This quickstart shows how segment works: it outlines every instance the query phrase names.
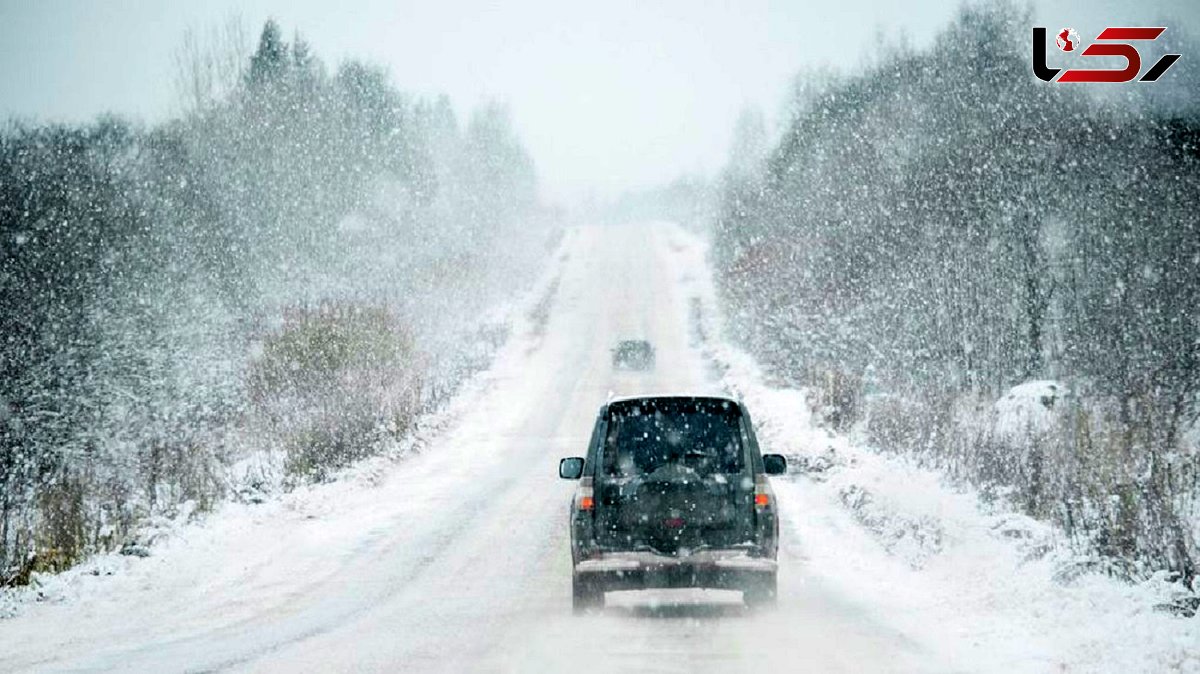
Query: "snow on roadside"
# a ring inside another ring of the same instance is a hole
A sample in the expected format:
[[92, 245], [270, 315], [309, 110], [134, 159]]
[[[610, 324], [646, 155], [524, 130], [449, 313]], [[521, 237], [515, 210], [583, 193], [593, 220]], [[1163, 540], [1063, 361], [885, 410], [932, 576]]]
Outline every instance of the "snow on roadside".
[[[194, 508], [184, 505], [174, 517], [155, 516], [139, 529], [135, 544], [119, 550], [95, 555], [60, 573], [35, 573], [27, 586], [0, 588], [0, 620], [17, 617], [34, 605], [84, 601], [138, 586], [140, 580], [169, 558], [218, 547], [222, 538], [270, 520], [314, 520], [326, 514], [334, 504], [367, 487], [379, 486], [396, 462], [426, 447], [466, 412], [474, 409], [493, 383], [493, 371], [504, 362], [525, 356], [541, 342], [543, 326], [538, 323], [539, 308], [553, 299], [575, 233], [567, 231], [554, 254], [547, 258], [547, 268], [527, 293], [486, 313], [483, 322], [509, 325], [509, 337], [493, 356], [493, 366], [472, 374], [444, 404], [414, 420], [413, 429], [377, 455], [368, 457], [338, 472], [329, 483], [302, 485], [286, 493], [273, 493], [242, 484], [247, 471], [243, 461], [228, 467], [239, 498], [218, 506], [216, 510], [201, 517], [193, 517]], [[248, 489], [255, 493], [246, 499]]]
[[[786, 536], [796, 536], [808, 562], [803, 572], [818, 575], [858, 603], [958, 669], [970, 671], [1200, 672], [1200, 617], [1179, 618], [1153, 608], [1176, 597], [1182, 588], [1160, 577], [1133, 586], [1098, 574], [1066, 578], [1059, 573], [1075, 561], [1066, 541], [1055, 528], [1016, 512], [988, 509], [973, 490], [949, 485], [937, 472], [916, 466], [905, 458], [870, 451], [816, 425], [805, 390], [774, 389], [752, 358], [729, 344], [713, 339], [704, 346], [727, 387], [746, 400], [765, 446], [788, 457], [794, 468], [789, 478], [774, 481], [788, 522]], [[720, 336], [720, 320], [703, 238], [677, 227], [670, 240], [677, 279], [701, 305], [697, 333]], [[1031, 382], [996, 410], [1019, 426], [1039, 425], [1041, 405], [1026, 404], [1062, 390], [1055, 382]]]
[[1067, 388], [1060, 382], [1045, 380], [1038, 380], [1023, 383], [1013, 387], [999, 400], [994, 403], [995, 421], [991, 425], [1001, 439], [1018, 442], [1026, 438], [1051, 431], [1057, 419], [1055, 409], [1061, 409], [1063, 405], [1058, 405], [1058, 400], [1069, 395]]

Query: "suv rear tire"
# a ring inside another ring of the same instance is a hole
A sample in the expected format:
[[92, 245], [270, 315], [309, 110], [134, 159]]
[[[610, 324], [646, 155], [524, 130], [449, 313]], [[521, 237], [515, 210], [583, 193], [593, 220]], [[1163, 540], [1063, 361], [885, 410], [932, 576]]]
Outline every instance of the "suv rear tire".
[[575, 614], [581, 614], [591, 610], [598, 610], [604, 608], [604, 589], [594, 581], [589, 581], [581, 579], [578, 574], [573, 574], [572, 578], [573, 600], [573, 610]]

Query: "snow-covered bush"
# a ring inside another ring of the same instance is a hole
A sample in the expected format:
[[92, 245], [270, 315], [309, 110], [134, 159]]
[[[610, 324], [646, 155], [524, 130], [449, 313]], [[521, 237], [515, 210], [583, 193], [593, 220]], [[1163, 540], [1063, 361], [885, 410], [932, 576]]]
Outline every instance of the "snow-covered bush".
[[256, 410], [287, 452], [286, 471], [302, 477], [320, 477], [374, 451], [378, 442], [406, 432], [418, 408], [424, 364], [417, 360], [411, 335], [391, 312], [381, 307], [327, 303], [312, 309], [300, 307], [287, 311], [280, 330], [263, 338], [261, 352], [249, 368], [250, 392]]

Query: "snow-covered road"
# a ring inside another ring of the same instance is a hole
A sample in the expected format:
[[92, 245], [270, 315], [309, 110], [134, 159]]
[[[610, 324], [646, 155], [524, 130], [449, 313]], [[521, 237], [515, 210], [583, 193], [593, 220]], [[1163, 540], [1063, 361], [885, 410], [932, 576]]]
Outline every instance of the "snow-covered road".
[[[807, 513], [785, 501], [797, 485], [781, 485], [785, 512], [778, 611], [747, 615], [736, 593], [681, 591], [613, 594], [603, 615], [572, 617], [566, 512], [573, 485], [555, 477], [558, 457], [582, 453], [593, 416], [608, 394], [718, 390], [692, 335], [689, 300], [679, 270], [670, 264], [673, 229], [662, 226], [580, 228], [569, 233], [547, 323], [511, 340], [491, 368], [453, 402], [448, 423], [421, 451], [398, 462], [371, 461], [333, 484], [304, 489], [264, 505], [230, 505], [201, 525], [185, 527], [150, 557], [88, 584], [71, 601], [31, 606], [20, 616], [0, 623], [0, 670], [472, 671], [926, 671], [943, 669], [896, 627], [809, 571], [800, 530]], [[658, 367], [649, 374], [614, 373], [608, 351], [619, 338], [649, 337], [658, 346]]]

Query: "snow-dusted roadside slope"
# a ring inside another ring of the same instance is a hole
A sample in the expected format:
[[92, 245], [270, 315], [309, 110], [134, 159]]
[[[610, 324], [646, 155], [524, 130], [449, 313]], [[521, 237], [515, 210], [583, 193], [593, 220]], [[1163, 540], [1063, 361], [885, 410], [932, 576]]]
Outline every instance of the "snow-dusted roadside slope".
[[815, 424], [805, 391], [774, 388], [751, 357], [720, 339], [720, 314], [706, 257], [706, 241], [679, 226], [670, 235], [673, 271], [693, 303], [693, 329], [704, 339], [705, 351], [728, 389], [745, 399], [767, 447], [787, 455], [795, 473], [774, 482], [789, 525], [784, 537], [795, 537], [806, 552], [807, 573], [854, 599], [956, 668], [966, 671], [1023, 672], [1200, 672], [1200, 618], [1179, 618], [1153, 609], [1156, 604], [1170, 600], [1180, 588], [1159, 579], [1133, 586], [1096, 574], [1064, 580], [1059, 573], [1074, 560], [1058, 530], [1018, 513], [986, 508], [973, 490], [947, 484], [936, 472], [919, 467], [901, 457], [873, 452]]
[[[57, 574], [35, 574], [28, 586], [0, 588], [0, 630], [4, 620], [21, 614], [32, 605], [91, 601], [144, 582], [156, 567], [174, 564], [191, 549], [218, 548], [218, 540], [270, 522], [312, 519], [329, 509], [325, 505], [377, 484], [392, 464], [420, 451], [476, 403], [486, 393], [494, 373], [485, 369], [465, 379], [457, 392], [436, 409], [416, 419], [412, 431], [381, 452], [339, 472], [329, 484], [306, 485], [288, 492], [254, 489], [250, 496], [223, 504], [213, 513], [196, 519], [186, 507], [173, 519], [158, 517], [141, 526], [137, 540], [150, 544], [93, 556], [77, 566]], [[506, 325], [510, 336], [494, 356], [495, 363], [502, 365], [540, 340], [545, 328], [544, 306], [555, 291], [571, 241], [562, 240], [553, 254], [546, 257], [546, 267], [526, 294], [494, 307], [480, 319], [482, 325]], [[226, 567], [224, 560], [205, 556], [185, 562], [197, 569]], [[238, 492], [247, 470], [241, 462], [229, 467], [230, 481]], [[284, 550], [285, 541], [262, 541], [264, 558], [273, 550]], [[212, 584], [236, 579], [214, 578]]]

